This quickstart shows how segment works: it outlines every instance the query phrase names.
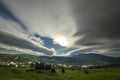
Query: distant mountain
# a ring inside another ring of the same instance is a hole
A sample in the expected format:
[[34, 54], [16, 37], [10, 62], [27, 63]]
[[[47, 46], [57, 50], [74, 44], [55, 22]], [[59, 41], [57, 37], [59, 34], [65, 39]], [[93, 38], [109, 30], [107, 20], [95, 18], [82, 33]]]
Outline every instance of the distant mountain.
[[92, 61], [97, 60], [112, 60], [117, 58], [115, 57], [106, 56], [98, 54], [88, 53], [90, 54], [83, 54], [73, 55], [69, 57], [75, 57], [73, 58], [79, 59], [91, 61], [94, 60]]
[[37, 56], [22, 54], [0, 54], [0, 61], [10, 61], [21, 62], [36, 61], [45, 62], [54, 63], [69, 64], [77, 64], [75, 65], [79, 64], [83, 65], [81, 64], [98, 64], [102, 65], [107, 64], [120, 64], [120, 57], [111, 57], [98, 54], [95, 54], [91, 53], [89, 54], [82, 54], [74, 55], [67, 57], [53, 56], [52, 57], [48, 56]]
[[69, 56], [75, 59], [79, 59], [87, 62], [88, 63], [99, 64], [103, 63], [101, 64], [120, 64], [120, 57], [112, 57], [98, 54], [88, 53], [90, 54], [81, 54]]
[[111, 57], [98, 54], [95, 54], [91, 53], [89, 54], [82, 54], [74, 55], [67, 57], [59, 57], [55, 56], [51, 57], [43, 56], [39, 56], [38, 60], [39, 58], [39, 61], [47, 62], [60, 63], [75, 64], [104, 64], [102, 65], [107, 64], [120, 64], [120, 58], [118, 57]]

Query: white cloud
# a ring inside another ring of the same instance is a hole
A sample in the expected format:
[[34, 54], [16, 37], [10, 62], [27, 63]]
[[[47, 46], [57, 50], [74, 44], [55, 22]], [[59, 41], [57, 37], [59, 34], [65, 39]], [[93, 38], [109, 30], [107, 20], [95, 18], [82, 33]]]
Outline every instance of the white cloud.
[[[0, 17], [0, 31], [10, 34], [14, 35], [15, 36], [17, 37], [15, 38], [19, 38], [27, 41], [33, 44], [46, 52], [47, 51], [48, 51], [47, 54], [49, 51], [51, 56], [54, 52], [50, 49], [48, 49], [48, 48], [43, 46], [44, 44], [43, 40], [42, 40], [38, 37], [33, 36], [29, 36], [32, 34], [28, 34], [24, 32], [24, 31], [20, 26], [20, 25], [11, 20], [3, 19], [5, 18]], [[22, 50], [22, 52], [26, 53], [28, 51], [25, 49], [21, 49]], [[37, 52], [33, 51], [32, 53], [32, 49], [31, 52], [32, 54], [33, 52], [33, 54]], [[9, 47], [7, 48], [10, 48], [12, 51], [12, 49], [8, 44]], [[17, 51], [20, 50], [20, 47], [19, 49], [18, 47]], [[3, 44], [0, 44], [0, 46], [3, 45]], [[4, 48], [8, 46], [5, 46], [5, 43], [4, 45], [5, 47]], [[14, 46], [13, 49], [15, 50]], [[28, 53], [30, 51], [29, 49]], [[23, 51], [25, 50], [26, 52]], [[38, 53], [40, 53], [39, 51]], [[44, 54], [46, 54], [45, 52]]]
[[23, 30], [20, 26], [21, 25], [19, 25], [13, 21], [12, 20], [8, 20], [4, 18], [3, 19], [0, 15], [0, 31], [2, 31], [16, 36], [20, 38], [24, 38], [22, 39], [26, 38], [27, 33], [26, 35]]
[[[41, 37], [30, 36], [31, 39], [36, 41], [37, 43], [38, 41], [38, 45], [40, 42], [40, 45], [44, 45], [44, 41], [39, 38]], [[31, 42], [36, 43], [34, 41]]]
[[70, 56], [68, 55], [72, 55], [76, 54], [76, 51], [78, 55], [80, 52], [80, 51], [85, 50], [93, 47], [80, 46], [79, 48], [68, 52], [67, 55]]
[[47, 0], [43, 1], [44, 0], [38, 0], [34, 1], [30, 0], [21, 1], [17, 0], [4, 0], [4, 1], [6, 4], [15, 15], [16, 16], [26, 25], [30, 32], [36, 33], [40, 35], [49, 37], [53, 39], [55, 39], [55, 37], [60, 36], [66, 37], [70, 42], [72, 45], [76, 39], [71, 36], [75, 33], [76, 30], [75, 25], [76, 27], [75, 22], [75, 20], [73, 16], [71, 8], [69, 4], [69, 1], [59, 0], [61, 1], [51, 0], [52, 1]]
[[[8, 20], [0, 16], [0, 31], [6, 32], [8, 33], [16, 36], [33, 44], [41, 49], [52, 52], [54, 56], [55, 55], [58, 55], [57, 50], [56, 52], [54, 48], [49, 49], [49, 48], [42, 46], [44, 45], [44, 41], [43, 41], [39, 38], [34, 36], [30, 36], [35, 33], [45, 37], [52, 38], [54, 42], [54, 40], [58, 37], [61, 36], [66, 38], [69, 41], [70, 47], [73, 46], [77, 47], [75, 46], [77, 45], [73, 43], [78, 43], [78, 49], [73, 50], [67, 53], [61, 53], [61, 55], [70, 55], [75, 53], [76, 52], [86, 50], [86, 53], [95, 52], [100, 54], [102, 53], [109, 52], [110, 54], [109, 48], [113, 47], [116, 46], [118, 49], [119, 47], [119, 40], [117, 41], [112, 40], [112, 38], [107, 38], [110, 39], [105, 41], [103, 37], [102, 39], [102, 36], [106, 38], [112, 36], [112, 30], [115, 35], [120, 33], [116, 33], [119, 32], [119, 28], [114, 31], [111, 27], [111, 29], [107, 29], [107, 27], [105, 31], [106, 24], [101, 26], [99, 24], [97, 25], [97, 18], [99, 18], [99, 11], [98, 9], [100, 9], [104, 7], [102, 6], [101, 8], [100, 5], [97, 10], [97, 8], [97, 5], [91, 1], [88, 5], [83, 5], [86, 4], [86, 1], [84, 1], [78, 0], [78, 3], [77, 5], [73, 3], [75, 5], [71, 5], [70, 1], [68, 0], [24, 0], [3, 0], [3, 1], [11, 12], [26, 26], [28, 30], [24, 30], [21, 26], [21, 25], [17, 23], [13, 20]], [[115, 20], [111, 18], [111, 19], [109, 19], [111, 16], [108, 15], [107, 17], [106, 16], [100, 17], [99, 21], [100, 19], [103, 23], [107, 21], [108, 20], [103, 18], [105, 18], [109, 17], [108, 18], [108, 19], [114, 22]], [[30, 51], [25, 49], [15, 48], [13, 47], [14, 50], [15, 49], [18, 51], [25, 52], [21, 50], [23, 50], [30, 52]], [[96, 47], [95, 45], [100, 45], [102, 44], [105, 48], [106, 49], [102, 49], [101, 46]], [[74, 34], [78, 31], [77, 37], [76, 38]], [[110, 44], [110, 47], [107, 47], [105, 46], [109, 44]], [[98, 12], [97, 13], [97, 15], [94, 15], [94, 12]], [[75, 7], [75, 13], [73, 10]], [[88, 49], [93, 49], [88, 51], [87, 52]], [[83, 44], [85, 46], [80, 46]], [[111, 11], [111, 9], [107, 10], [110, 11]], [[110, 12], [104, 11], [108, 13]], [[92, 45], [94, 46], [90, 46], [88, 45]], [[77, 1], [75, 2], [76, 4], [77, 2]], [[90, 4], [94, 4], [95, 5], [93, 5]], [[107, 9], [106, 7], [105, 11]], [[117, 16], [116, 16], [117, 18], [119, 17]], [[11, 49], [12, 49], [12, 48], [8, 47]], [[103, 5], [106, 6], [108, 5]], [[90, 32], [93, 31], [92, 33]], [[97, 44], [98, 43], [99, 43], [101, 44]], [[115, 44], [117, 45], [113, 45], [114, 44]], [[98, 29], [97, 27], [98, 25]], [[99, 32], [100, 30], [100, 34]], [[102, 33], [103, 31], [103, 35]]]
[[[18, 54], [27, 54], [40, 56], [41, 55], [53, 55], [51, 54], [47, 54], [44, 52], [39, 52], [28, 49], [15, 47], [13, 46], [8, 45], [0, 43], [0, 48], [6, 49], [8, 51], [0, 51], [0, 53], [9, 53], [9, 51], [13, 52], [11, 54], [17, 53]], [[53, 49], [47, 49], [46, 47], [46, 50], [48, 50], [54, 53], [55, 53], [55, 50]]]

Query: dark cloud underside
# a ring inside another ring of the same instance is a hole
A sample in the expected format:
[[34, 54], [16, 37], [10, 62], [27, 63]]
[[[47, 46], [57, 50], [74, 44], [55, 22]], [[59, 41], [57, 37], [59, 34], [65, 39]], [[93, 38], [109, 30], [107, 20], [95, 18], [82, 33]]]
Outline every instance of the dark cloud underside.
[[[120, 56], [120, 4], [120, 0], [58, 0], [60, 1], [52, 0], [34, 0], [36, 1], [28, 0], [24, 1], [10, 0], [9, 1], [5, 0], [1, 0], [0, 3], [0, 32], [0, 44], [3, 44], [27, 50], [25, 49], [43, 53], [52, 55], [54, 53], [58, 55], [63, 53], [64, 54], [69, 54], [88, 53], [92, 53], [92, 52], [101, 54], [112, 55]], [[65, 48], [56, 43], [56, 45], [54, 40], [60, 36], [61, 36], [65, 37], [70, 45], [70, 47]], [[37, 42], [40, 44], [33, 44]], [[1, 47], [1, 51], [2, 49], [4, 47]], [[4, 32], [9, 32], [7, 33]], [[7, 48], [3, 49], [4, 50]]]
[[20, 25], [21, 28], [23, 28], [23, 30], [28, 30], [26, 26], [25, 27], [25, 23], [24, 25], [23, 22], [18, 19], [10, 10], [7, 6], [6, 8], [6, 6], [1, 0], [0, 2], [0, 16], [1, 16], [6, 19], [9, 20], [11, 20]]
[[[103, 52], [103, 53], [109, 55], [109, 53], [113, 55], [119, 54], [120, 50], [120, 18], [120, 0], [72, 0], [72, 3], [71, 3], [73, 7], [74, 16], [76, 20], [77, 30], [77, 32], [73, 35], [80, 37], [78, 36], [84, 35], [84, 36], [81, 40], [81, 37], [78, 41], [74, 42], [78, 45], [89, 46], [98, 46], [97, 49], [98, 50], [109, 50], [108, 54]], [[97, 50], [94, 48], [91, 50], [90, 48], [90, 52]], [[83, 51], [78, 51], [79, 53]]]
[[78, 36], [82, 34], [85, 34], [85, 36], [81, 41], [77, 41], [77, 43], [84, 44], [88, 44], [88, 45], [92, 44], [91, 45], [96, 43], [100, 44], [105, 42], [103, 41], [104, 42], [100, 42], [98, 41], [103, 39], [107, 40], [111, 40], [118, 39], [120, 38], [120, 4], [119, 6], [120, 1], [118, 0], [75, 0], [73, 5], [74, 9], [74, 13], [76, 18], [77, 26], [78, 30], [75, 35]]
[[12, 35], [2, 32], [0, 32], [0, 43], [1, 43], [13, 46], [20, 48], [29, 49], [35, 51], [44, 53], [48, 55], [54, 54], [53, 53], [53, 52], [45, 49], [43, 48], [38, 47], [35, 45], [27, 41]]

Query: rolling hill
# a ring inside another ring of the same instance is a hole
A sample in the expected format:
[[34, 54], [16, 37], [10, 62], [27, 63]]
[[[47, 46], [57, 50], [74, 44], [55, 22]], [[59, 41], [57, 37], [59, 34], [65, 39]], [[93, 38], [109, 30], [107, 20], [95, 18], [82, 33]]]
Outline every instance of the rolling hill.
[[34, 61], [47, 62], [51, 63], [55, 63], [59, 64], [57, 63], [66, 64], [104, 64], [102, 65], [107, 64], [120, 64], [120, 57], [111, 57], [98, 54], [95, 54], [92, 53], [88, 54], [82, 54], [74, 55], [67, 57], [53, 56], [37, 56], [22, 54], [0, 54], [0, 61], [7, 61], [22, 62]]

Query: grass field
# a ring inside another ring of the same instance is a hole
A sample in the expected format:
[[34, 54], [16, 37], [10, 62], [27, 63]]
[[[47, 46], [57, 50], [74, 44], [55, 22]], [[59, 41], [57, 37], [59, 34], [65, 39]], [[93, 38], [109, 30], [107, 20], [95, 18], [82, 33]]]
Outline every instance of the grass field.
[[111, 68], [95, 69], [89, 70], [90, 73], [89, 74], [85, 74], [82, 70], [66, 70], [66, 72], [65, 73], [61, 73], [60, 69], [59, 71], [58, 69], [56, 73], [52, 73], [49, 71], [43, 71], [39, 72], [41, 71], [26, 72], [26, 69], [9, 69], [1, 68], [0, 71], [0, 80], [120, 80], [120, 68]]

